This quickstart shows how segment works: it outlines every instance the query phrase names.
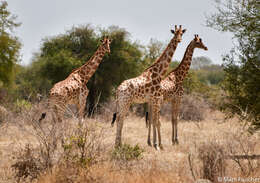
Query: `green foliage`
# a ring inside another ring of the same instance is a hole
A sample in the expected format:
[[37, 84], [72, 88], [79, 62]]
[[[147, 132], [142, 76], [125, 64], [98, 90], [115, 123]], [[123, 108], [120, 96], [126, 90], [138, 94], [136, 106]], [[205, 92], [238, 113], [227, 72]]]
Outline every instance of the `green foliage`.
[[162, 44], [164, 43], [155, 39], [151, 39], [148, 45], [147, 44], [147, 49], [144, 51], [146, 52], [145, 57], [145, 61], [146, 61], [148, 65], [150, 65], [160, 56], [163, 51], [163, 47], [166, 45]]
[[23, 110], [29, 110], [32, 106], [32, 104], [26, 100], [22, 99], [17, 99], [15, 103], [14, 104], [14, 105], [16, 112], [21, 112]]
[[221, 83], [224, 79], [224, 72], [222, 67], [218, 65], [210, 64], [212, 65], [205, 66], [200, 69], [199, 69], [195, 71], [200, 82], [201, 82], [208, 85], [216, 85]]
[[90, 124], [87, 125], [89, 126], [83, 125], [78, 125], [76, 130], [75, 130], [73, 134], [67, 135], [65, 137], [62, 141], [63, 155], [66, 162], [77, 164], [84, 168], [88, 168], [92, 165], [95, 164], [103, 151], [102, 144], [101, 145], [102, 136], [102, 132], [98, 133], [95, 127], [96, 126], [90, 126]]
[[86, 152], [87, 152], [85, 148], [86, 148], [87, 140], [86, 136], [72, 136], [64, 140], [64, 142], [63, 145], [62, 145], [65, 156], [65, 160], [68, 161], [76, 163], [82, 166], [83, 167], [87, 167], [93, 163], [95, 159], [91, 156], [88, 156]]
[[127, 144], [122, 144], [124, 145], [115, 148], [112, 153], [112, 159], [128, 161], [132, 160], [136, 160], [142, 158], [142, 155], [144, 151], [138, 144], [133, 147], [131, 145]]
[[21, 24], [15, 22], [16, 18], [16, 16], [10, 14], [12, 13], [7, 10], [8, 5], [6, 1], [1, 1], [3, 2], [0, 2], [0, 50], [0, 85], [2, 81], [2, 83], [5, 87], [10, 86], [14, 78], [14, 72], [13, 70], [16, 62], [18, 62], [19, 56], [19, 52], [21, 45], [17, 37], [11, 35], [11, 33], [15, 27], [17, 27]]
[[183, 86], [186, 93], [189, 94], [190, 94], [194, 92], [199, 89], [201, 89], [202, 84], [199, 80], [197, 74], [194, 72], [196, 71], [190, 70], [187, 75], [183, 82]]
[[202, 68], [207, 66], [212, 65], [212, 62], [210, 58], [202, 56], [198, 57], [196, 57], [192, 59], [191, 68], [194, 69], [202, 69]]
[[238, 44], [223, 58], [224, 62], [225, 81], [223, 83], [223, 89], [227, 92], [229, 102], [227, 105], [228, 109], [234, 114], [238, 114], [242, 116], [246, 114], [248, 120], [251, 121], [254, 128], [260, 128], [260, 84], [260, 60], [259, 56], [260, 40], [260, 23], [259, 2], [256, 0], [245, 1], [233, 0], [229, 0], [224, 3], [220, 1], [216, 1], [218, 12], [207, 17], [207, 25], [220, 31], [228, 31], [234, 33], [234, 37]]

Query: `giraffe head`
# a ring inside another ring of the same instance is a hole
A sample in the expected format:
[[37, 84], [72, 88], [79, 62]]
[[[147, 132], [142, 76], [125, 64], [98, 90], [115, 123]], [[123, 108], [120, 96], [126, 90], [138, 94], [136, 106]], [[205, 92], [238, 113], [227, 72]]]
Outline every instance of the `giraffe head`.
[[104, 51], [110, 53], [110, 45], [112, 41], [112, 40], [107, 37], [109, 36], [106, 36], [106, 38], [105, 36], [103, 40], [101, 40]]
[[194, 47], [199, 48], [206, 50], [208, 50], [208, 49], [203, 43], [201, 38], [199, 38], [198, 34], [195, 34], [195, 37], [193, 41]]
[[175, 30], [171, 30], [171, 31], [174, 35], [174, 37], [177, 42], [181, 42], [182, 38], [182, 35], [185, 33], [186, 29], [182, 29], [182, 25], [180, 25], [178, 29], [177, 25], [175, 25]]

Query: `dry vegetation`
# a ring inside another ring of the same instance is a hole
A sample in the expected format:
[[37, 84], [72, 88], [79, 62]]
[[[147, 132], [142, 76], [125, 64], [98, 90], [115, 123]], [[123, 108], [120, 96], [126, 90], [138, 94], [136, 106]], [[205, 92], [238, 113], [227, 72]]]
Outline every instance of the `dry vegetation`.
[[[131, 114], [127, 118], [124, 125], [123, 136], [124, 145], [122, 149], [113, 149], [116, 129], [110, 126], [112, 115], [112, 110], [104, 105], [102, 115], [98, 115], [92, 118], [86, 118], [84, 124], [78, 124], [78, 120], [70, 114], [62, 124], [53, 123], [52, 118], [48, 116], [41, 123], [37, 122], [42, 110], [41, 105], [35, 105], [30, 109], [22, 111], [16, 116], [9, 114], [8, 121], [2, 122], [0, 130], [0, 182], [10, 182], [68, 183], [72, 182], [125, 183], [131, 182], [140, 183], [165, 183], [194, 182], [199, 179], [205, 179], [218, 183], [218, 177], [260, 177], [260, 159], [241, 159], [235, 155], [245, 155], [260, 154], [259, 134], [249, 135], [236, 118], [226, 120], [221, 112], [204, 109], [203, 119], [199, 122], [190, 120], [188, 121], [181, 119], [178, 126], [180, 144], [176, 146], [171, 146], [171, 123], [166, 116], [161, 118], [162, 128], [162, 139], [164, 147], [164, 151], [157, 151], [146, 144], [147, 132], [144, 118]], [[195, 101], [189, 102], [187, 98], [185, 102], [191, 104]]]

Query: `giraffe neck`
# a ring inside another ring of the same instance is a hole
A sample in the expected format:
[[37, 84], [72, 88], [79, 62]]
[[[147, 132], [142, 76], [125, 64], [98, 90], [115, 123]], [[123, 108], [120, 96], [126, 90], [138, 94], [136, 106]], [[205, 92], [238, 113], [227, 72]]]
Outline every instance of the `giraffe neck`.
[[[161, 78], [162, 79], [165, 75], [167, 71], [172, 58], [175, 51], [177, 47], [178, 43], [175, 37], [174, 36], [163, 52], [160, 56], [155, 62], [155, 63], [148, 68], [147, 69], [148, 71], [152, 71], [156, 70], [156, 71], [158, 70], [159, 74]], [[158, 68], [157, 69], [153, 69], [156, 68]]]
[[78, 69], [78, 72], [81, 77], [81, 81], [82, 79], [84, 83], [87, 83], [89, 79], [90, 79], [97, 69], [102, 60], [103, 56], [105, 55], [105, 51], [102, 45], [101, 45], [90, 59], [82, 66]]
[[175, 69], [170, 73], [168, 77], [172, 78], [172, 80], [174, 76], [176, 80], [176, 83], [182, 83], [185, 78], [190, 68], [191, 63], [194, 50], [195, 47], [194, 46], [191, 42], [187, 47], [183, 58], [181, 62], [176, 69]]

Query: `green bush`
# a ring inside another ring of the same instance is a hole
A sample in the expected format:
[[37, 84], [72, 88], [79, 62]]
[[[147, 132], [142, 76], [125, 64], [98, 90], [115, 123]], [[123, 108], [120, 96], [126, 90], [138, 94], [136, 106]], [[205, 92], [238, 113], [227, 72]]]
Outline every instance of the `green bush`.
[[29, 101], [22, 99], [17, 99], [15, 103], [14, 102], [15, 111], [17, 112], [21, 112], [23, 110], [30, 110], [32, 106], [32, 105]]
[[122, 146], [118, 147], [115, 148], [112, 153], [112, 159], [121, 160], [129, 161], [131, 160], [135, 160], [139, 159], [143, 157], [143, 153], [144, 151], [138, 144], [134, 146], [134, 147], [128, 144], [123, 144]]
[[92, 165], [98, 162], [98, 158], [99, 158], [103, 151], [102, 140], [102, 132], [98, 133], [95, 128], [83, 126], [84, 125], [79, 125], [77, 129], [70, 135], [64, 138], [62, 145], [64, 156], [65, 161], [69, 163], [74, 163], [82, 167], [83, 168], [88, 168]]

